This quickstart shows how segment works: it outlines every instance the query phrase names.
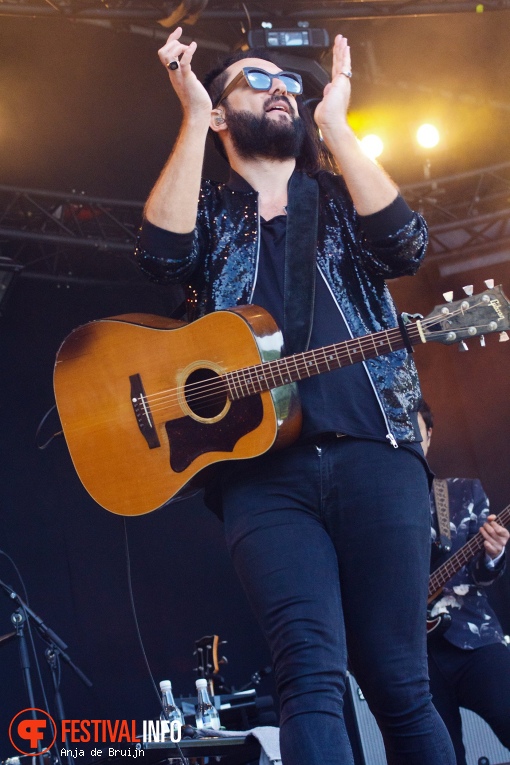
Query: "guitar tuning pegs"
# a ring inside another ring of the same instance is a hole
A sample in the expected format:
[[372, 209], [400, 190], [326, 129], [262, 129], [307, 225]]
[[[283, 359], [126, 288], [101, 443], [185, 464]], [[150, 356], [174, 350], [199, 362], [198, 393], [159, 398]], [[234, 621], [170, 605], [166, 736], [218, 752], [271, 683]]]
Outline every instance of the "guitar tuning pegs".
[[467, 344], [463, 341], [461, 341], [459, 345], [459, 351], [462, 352], [467, 352], [469, 349]]
[[484, 335], [480, 335], [480, 343], [481, 347], [486, 347], [486, 343]]
[[507, 332], [505, 331], [504, 331], [500, 333], [499, 342], [505, 342], [509, 340], [510, 338]]
[[451, 291], [443, 293], [444, 300], [448, 302], [452, 302], [453, 300], [453, 291]]
[[467, 285], [463, 287], [463, 290], [467, 296], [472, 296], [473, 294], [473, 285]]
[[488, 279], [484, 281], [488, 289], [493, 289], [494, 287], [494, 279]]

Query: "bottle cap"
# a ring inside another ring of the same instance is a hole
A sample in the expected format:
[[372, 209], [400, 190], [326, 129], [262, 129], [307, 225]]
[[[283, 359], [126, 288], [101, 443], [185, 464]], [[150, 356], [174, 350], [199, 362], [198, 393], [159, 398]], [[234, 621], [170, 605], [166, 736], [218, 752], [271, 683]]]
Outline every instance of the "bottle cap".
[[160, 689], [163, 690], [161, 691], [171, 689], [172, 685], [170, 680], [162, 680], [159, 685], [160, 685]]
[[196, 687], [199, 688], [206, 688], [207, 686], [207, 680], [204, 678], [200, 678], [196, 680]]

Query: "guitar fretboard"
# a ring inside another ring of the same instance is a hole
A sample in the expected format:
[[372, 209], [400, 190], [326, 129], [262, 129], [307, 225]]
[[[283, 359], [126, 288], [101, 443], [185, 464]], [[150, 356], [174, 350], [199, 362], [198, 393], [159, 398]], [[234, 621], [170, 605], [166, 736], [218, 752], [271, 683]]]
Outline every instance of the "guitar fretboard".
[[[394, 328], [331, 345], [280, 358], [253, 366], [240, 369], [226, 374], [223, 378], [228, 386], [229, 395], [232, 400], [239, 399], [264, 391], [272, 389], [312, 376], [357, 363], [404, 348], [406, 344], [399, 328]], [[423, 342], [417, 324], [409, 324], [406, 329], [409, 341], [412, 345]]]
[[[483, 549], [483, 544], [484, 540], [479, 530], [476, 535], [473, 537], [452, 556], [435, 571], [431, 575], [429, 581], [428, 596], [432, 597], [465, 565], [478, 553]], [[505, 526], [510, 525], [510, 504], [495, 518], [500, 525]]]

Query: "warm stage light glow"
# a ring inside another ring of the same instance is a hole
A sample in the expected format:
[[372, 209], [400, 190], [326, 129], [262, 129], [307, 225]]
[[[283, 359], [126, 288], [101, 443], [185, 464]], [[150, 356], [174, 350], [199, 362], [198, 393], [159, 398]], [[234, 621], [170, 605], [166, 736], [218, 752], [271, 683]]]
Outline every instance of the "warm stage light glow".
[[363, 137], [360, 142], [363, 151], [370, 159], [374, 160], [382, 154], [384, 147], [383, 142], [380, 137], [374, 134], [370, 134]]
[[439, 132], [435, 126], [431, 124], [424, 124], [419, 127], [416, 136], [417, 140], [420, 146], [424, 148], [434, 148], [438, 144], [440, 139]]

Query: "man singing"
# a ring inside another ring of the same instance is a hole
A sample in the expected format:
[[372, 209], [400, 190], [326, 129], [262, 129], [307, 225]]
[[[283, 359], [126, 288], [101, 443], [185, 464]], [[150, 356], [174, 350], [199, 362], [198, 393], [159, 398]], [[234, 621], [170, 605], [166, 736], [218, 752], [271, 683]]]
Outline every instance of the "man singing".
[[[431, 702], [428, 686], [425, 627], [429, 553], [428, 483], [416, 415], [420, 393], [416, 370], [405, 350], [298, 382], [303, 414], [302, 434], [292, 446], [246, 461], [225, 463], [215, 486], [215, 499], [219, 498], [229, 553], [270, 647], [281, 706], [280, 739], [283, 765], [347, 765], [353, 761], [342, 712], [347, 658], [381, 728], [390, 765], [454, 765], [454, 753], [446, 730]], [[397, 326], [397, 317], [385, 280], [416, 273], [425, 252], [427, 238], [424, 220], [407, 206], [391, 179], [363, 153], [346, 120], [351, 86], [350, 51], [345, 37], [335, 37], [331, 78], [312, 120], [303, 101], [300, 74], [284, 70], [266, 50], [237, 53], [199, 82], [191, 67], [196, 44], [184, 45], [178, 27], [158, 53], [183, 109], [182, 127], [176, 145], [148, 200], [137, 250], [140, 267], [157, 281], [184, 284], [190, 320], [220, 309], [252, 303], [268, 310], [283, 330], [286, 353], [304, 351]], [[200, 180], [208, 131], [231, 167], [227, 184]], [[338, 172], [324, 170], [325, 146]]]

